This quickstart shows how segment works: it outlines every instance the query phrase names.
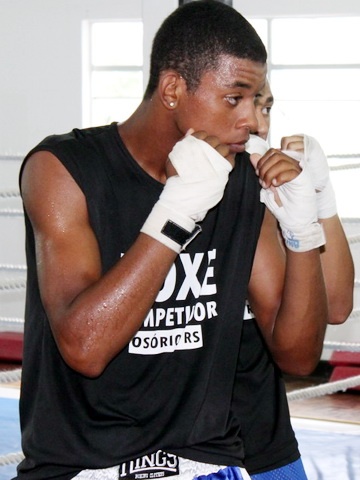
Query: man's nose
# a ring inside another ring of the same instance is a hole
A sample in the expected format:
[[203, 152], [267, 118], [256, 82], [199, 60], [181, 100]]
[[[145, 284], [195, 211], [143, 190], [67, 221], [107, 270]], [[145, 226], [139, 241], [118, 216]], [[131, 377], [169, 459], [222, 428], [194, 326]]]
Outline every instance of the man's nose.
[[257, 132], [259, 128], [258, 119], [257, 119], [255, 107], [252, 101], [247, 103], [249, 104], [246, 106], [246, 110], [242, 112], [244, 114], [240, 117], [242, 117], [238, 122], [238, 126], [244, 128], [244, 127], [248, 128], [251, 133], [253, 133]]
[[262, 115], [258, 115], [257, 118], [258, 127], [256, 132], [253, 132], [257, 135], [263, 139], [266, 140], [266, 139], [268, 135], [268, 125], [265, 119]]

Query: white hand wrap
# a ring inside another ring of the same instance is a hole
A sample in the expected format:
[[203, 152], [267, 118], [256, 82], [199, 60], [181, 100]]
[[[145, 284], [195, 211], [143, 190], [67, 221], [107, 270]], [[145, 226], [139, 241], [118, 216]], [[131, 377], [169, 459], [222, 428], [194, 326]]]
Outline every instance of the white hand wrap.
[[[287, 247], [291, 250], [297, 252], [305, 252], [321, 246], [325, 244], [325, 236], [322, 227], [317, 220], [317, 216], [316, 195], [307, 166], [305, 162], [299, 162], [303, 170], [295, 179], [280, 186], [261, 190], [260, 198], [279, 221], [280, 227]], [[277, 193], [281, 201], [282, 206], [277, 205], [272, 188], [276, 188]]]
[[[316, 195], [314, 187], [306, 164], [303, 160], [303, 154], [291, 151], [286, 151], [285, 153], [299, 161], [303, 171], [293, 180], [278, 187], [273, 187], [266, 189], [261, 188], [260, 199], [274, 215], [279, 222], [283, 237], [288, 248], [293, 251], [300, 252], [304, 252], [325, 244], [325, 237], [322, 227], [317, 221]], [[264, 155], [269, 148], [267, 142], [257, 136], [251, 135], [249, 141], [246, 145], [246, 149], [250, 154], [255, 153]], [[274, 192], [275, 188], [283, 206], [279, 206], [275, 199]]]
[[268, 151], [270, 147], [266, 141], [260, 137], [256, 135], [251, 134], [248, 141], [245, 146], [246, 151], [250, 154], [256, 153], [261, 155], [262, 156]]
[[210, 208], [214, 207], [222, 199], [232, 166], [228, 161], [206, 142], [198, 139], [190, 134], [175, 145], [169, 156], [172, 163], [178, 174], [168, 178], [158, 201], [154, 206], [141, 231], [156, 239], [178, 253], [202, 230], [196, 223], [202, 221]]
[[326, 156], [316, 139], [307, 135], [303, 135], [304, 139], [304, 156], [306, 161], [309, 165], [315, 188], [317, 192], [317, 206], [318, 218], [321, 219], [329, 218], [337, 214], [337, 209], [335, 193], [330, 178], [330, 172]]

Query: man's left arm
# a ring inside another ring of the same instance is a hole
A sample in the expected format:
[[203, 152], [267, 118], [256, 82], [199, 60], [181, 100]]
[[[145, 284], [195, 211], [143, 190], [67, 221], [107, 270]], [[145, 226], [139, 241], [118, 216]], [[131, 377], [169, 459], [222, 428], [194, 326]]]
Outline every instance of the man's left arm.
[[[320, 246], [325, 243], [322, 229], [317, 220], [315, 196], [314, 189], [305, 170], [300, 167], [299, 163], [278, 150], [270, 149], [255, 165], [262, 187], [262, 199], [276, 219], [267, 210], [256, 253], [249, 288], [249, 301], [274, 359], [282, 370], [288, 373], [301, 375], [310, 373], [316, 366], [320, 358], [328, 317], [328, 304], [320, 257]], [[281, 261], [281, 247], [279, 242], [275, 243], [277, 224], [278, 220], [285, 239], [286, 251]]]
[[304, 134], [299, 134], [281, 138], [281, 149], [301, 153], [309, 166], [316, 192], [317, 212], [319, 221], [322, 225], [326, 239], [326, 244], [321, 250], [321, 260], [328, 298], [329, 318], [329, 324], [340, 324], [345, 322], [351, 313], [353, 306], [354, 272], [354, 264], [349, 246], [337, 209], [335, 192], [332, 186], [327, 158], [320, 145], [315, 138]]
[[326, 291], [322, 271], [319, 247], [308, 252], [300, 253], [288, 251], [284, 253], [283, 249], [279, 242], [277, 221], [267, 208], [254, 260], [248, 294], [249, 302], [263, 335], [275, 361], [284, 372], [296, 375], [307, 375], [316, 367], [321, 355], [328, 317]]

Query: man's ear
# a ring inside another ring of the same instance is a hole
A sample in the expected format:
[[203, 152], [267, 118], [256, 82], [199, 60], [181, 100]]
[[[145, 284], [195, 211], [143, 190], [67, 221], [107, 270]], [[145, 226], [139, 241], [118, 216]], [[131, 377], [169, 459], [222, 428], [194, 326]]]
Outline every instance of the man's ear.
[[177, 72], [169, 70], [162, 73], [160, 78], [159, 85], [159, 92], [161, 100], [163, 104], [167, 109], [172, 110], [176, 108], [178, 104], [182, 94], [184, 87], [185, 83], [182, 77]]

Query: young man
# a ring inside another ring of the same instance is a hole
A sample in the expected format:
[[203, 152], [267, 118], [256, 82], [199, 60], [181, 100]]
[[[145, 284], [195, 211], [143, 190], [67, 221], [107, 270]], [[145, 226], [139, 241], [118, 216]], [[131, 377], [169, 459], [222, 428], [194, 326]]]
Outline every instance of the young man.
[[[27, 233], [28, 281], [22, 386], [20, 403], [24, 461], [19, 465], [17, 479], [94, 479], [151, 478], [175, 475], [184, 480], [219, 471], [240, 478], [244, 455], [238, 418], [232, 413], [232, 397], [241, 332], [241, 319], [247, 293], [259, 318], [268, 325], [275, 322], [281, 326], [268, 334], [267, 341], [279, 364], [287, 364], [289, 371], [313, 369], [319, 359], [327, 318], [327, 303], [318, 247], [326, 241], [316, 217], [315, 193], [308, 173], [293, 159], [274, 151], [260, 159], [256, 175], [244, 145], [257, 126], [253, 100], [266, 82], [266, 52], [259, 37], [247, 21], [232, 8], [214, 1], [199, 1], [182, 6], [166, 19], [154, 39], [149, 83], [142, 104], [124, 124], [73, 131], [69, 134], [49, 137], [29, 153], [20, 172]], [[293, 236], [285, 262], [277, 241], [260, 239], [269, 233], [263, 220], [263, 206], [259, 201], [260, 183], [264, 189], [282, 189], [290, 198], [280, 222]], [[256, 268], [251, 275], [254, 254], [259, 259], [263, 248], [269, 258], [266, 290], [257, 282]], [[300, 336], [306, 327], [310, 336], [301, 349], [287, 340], [287, 335]]]
[[[261, 324], [257, 324], [248, 305], [245, 314], [234, 393], [234, 409], [241, 419], [242, 434], [245, 450], [245, 465], [253, 480], [267, 480], [279, 478], [285, 480], [306, 479], [294, 433], [292, 429], [284, 384], [280, 370], [272, 359], [261, 333]], [[352, 308], [354, 276], [354, 267], [348, 243], [336, 210], [336, 202], [332, 190], [326, 158], [315, 139], [300, 134], [282, 138], [282, 149], [305, 154], [306, 160], [312, 167], [312, 176], [315, 182], [324, 184], [317, 194], [318, 216], [325, 230], [327, 239], [326, 245], [321, 254], [321, 258], [329, 302], [329, 323], [343, 323], [348, 317]], [[258, 124], [257, 135], [266, 141], [270, 126], [270, 111], [274, 101], [268, 81], [255, 100]], [[248, 145], [252, 149], [251, 142], [256, 139], [252, 137]]]

